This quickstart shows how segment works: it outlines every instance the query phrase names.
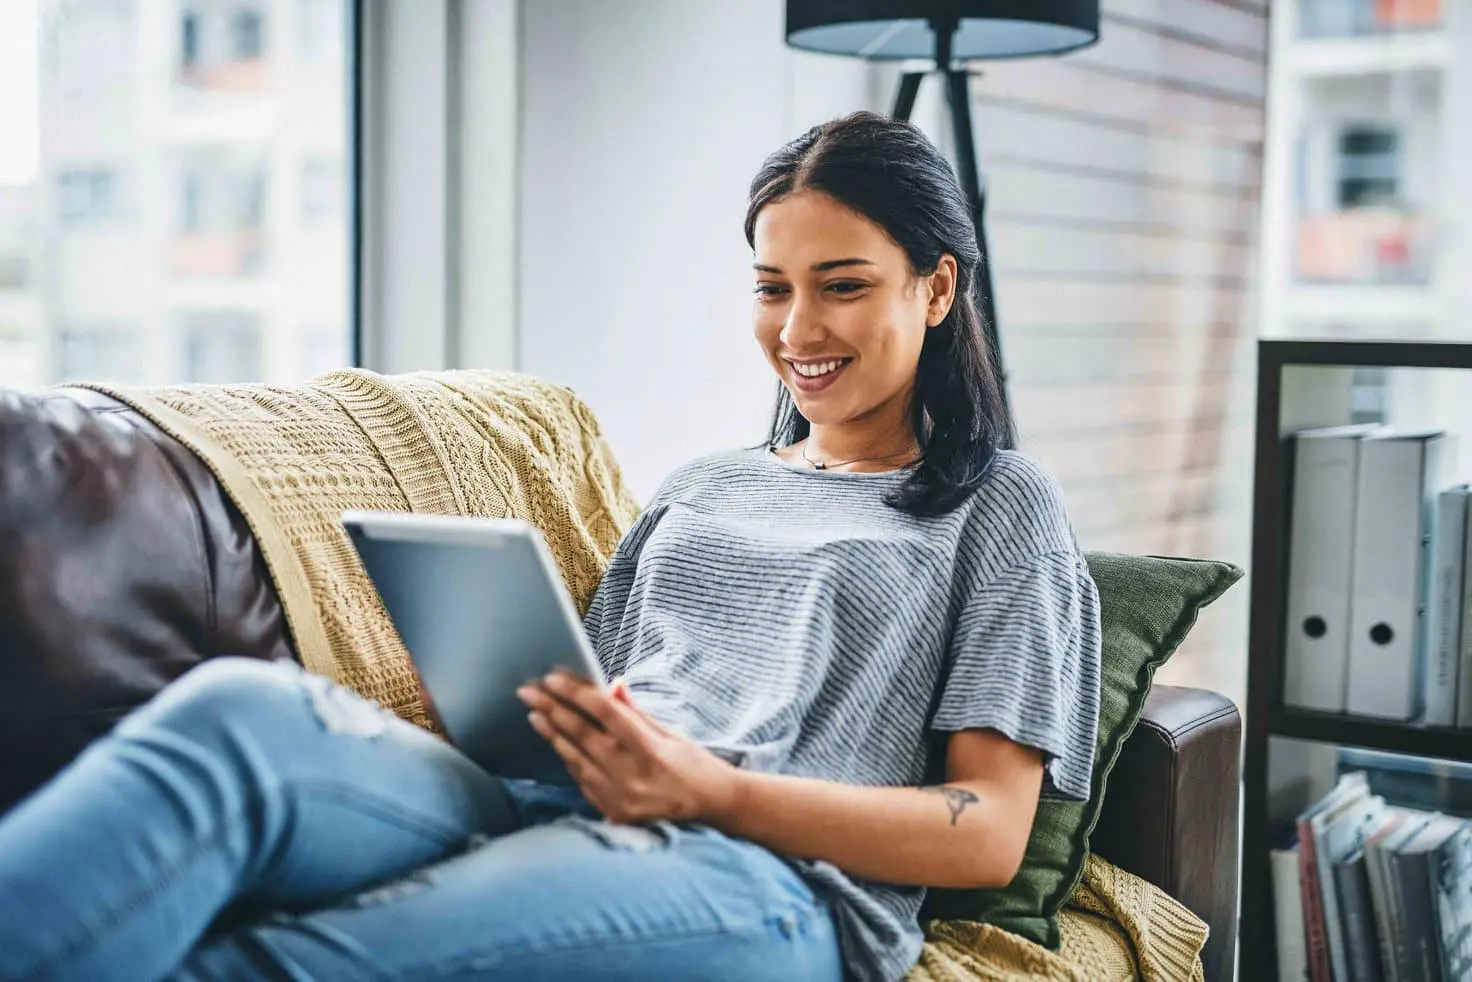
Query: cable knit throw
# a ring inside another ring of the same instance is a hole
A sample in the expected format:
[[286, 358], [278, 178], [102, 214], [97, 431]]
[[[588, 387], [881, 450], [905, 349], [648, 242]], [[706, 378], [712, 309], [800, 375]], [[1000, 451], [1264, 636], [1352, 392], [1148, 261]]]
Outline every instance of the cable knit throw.
[[[143, 389], [90, 386], [137, 409], [203, 459], [250, 525], [277, 590], [298, 656], [307, 668], [334, 679], [421, 725], [427, 725], [407, 656], [338, 519], [348, 509], [523, 518], [541, 528], [580, 611], [585, 609], [614, 548], [639, 511], [589, 409], [570, 391], [525, 375], [484, 372], [443, 372], [390, 377], [350, 369], [298, 386], [189, 386]], [[1161, 890], [1092, 856], [1079, 889], [1060, 913], [1061, 949], [1054, 953], [985, 923], [935, 922], [927, 925], [928, 943], [908, 982], [1009, 982], [1038, 979], [1060, 982], [1199, 982], [1206, 925]]]
[[1082, 881], [1058, 914], [1061, 943], [1057, 953], [987, 923], [930, 921], [920, 962], [907, 977], [908, 982], [1203, 982], [1204, 976], [1200, 955], [1208, 934], [1207, 925], [1162, 889], [1091, 854], [1086, 861]]
[[344, 511], [354, 509], [526, 519], [540, 528], [581, 612], [586, 608], [615, 545], [639, 511], [590, 411], [571, 391], [525, 375], [474, 371], [415, 374], [393, 377], [349, 369], [294, 387], [243, 385], [124, 389], [89, 385], [135, 408], [202, 458], [239, 509], [258, 540], [301, 662], [422, 725], [428, 725], [406, 653], [339, 520]]

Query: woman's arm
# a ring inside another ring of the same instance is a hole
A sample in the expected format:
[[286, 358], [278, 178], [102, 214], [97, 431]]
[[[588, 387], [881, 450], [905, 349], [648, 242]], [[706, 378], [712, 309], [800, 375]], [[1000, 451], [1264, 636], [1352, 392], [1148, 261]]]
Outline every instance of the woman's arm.
[[948, 741], [947, 784], [922, 788], [859, 787], [828, 781], [733, 770], [732, 791], [723, 809], [703, 819], [725, 833], [759, 843], [774, 851], [801, 858], [826, 860], [849, 874], [883, 882], [940, 887], [1002, 887], [1011, 881], [1020, 866], [1041, 790], [1042, 766], [1040, 754], [991, 730], [968, 730], [953, 735]]
[[562, 756], [587, 799], [611, 821], [631, 823], [657, 820], [698, 821], [792, 857], [824, 860], [853, 875], [889, 883], [955, 887], [1004, 886], [1016, 874], [1031, 828], [1042, 781], [1041, 755], [990, 730], [968, 730], [952, 735], [948, 744], [946, 785], [929, 788], [879, 788], [741, 771], [686, 738], [669, 732], [638, 710], [618, 688], [612, 691], [556, 674], [539, 686], [524, 687], [519, 694], [533, 710], [532, 723]]

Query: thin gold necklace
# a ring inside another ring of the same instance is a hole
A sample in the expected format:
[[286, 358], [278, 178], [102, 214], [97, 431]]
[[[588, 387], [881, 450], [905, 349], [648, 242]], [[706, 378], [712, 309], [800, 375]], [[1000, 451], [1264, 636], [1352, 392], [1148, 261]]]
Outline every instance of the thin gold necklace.
[[806, 454], [806, 440], [799, 448], [799, 452], [803, 459], [812, 466], [814, 470], [823, 471], [835, 467], [840, 467], [859, 462], [878, 461], [886, 461], [905, 455], [919, 456], [912, 450], [900, 451], [885, 455], [855, 458], [848, 460], [835, 462], [831, 461], [825, 462], [815, 461]]

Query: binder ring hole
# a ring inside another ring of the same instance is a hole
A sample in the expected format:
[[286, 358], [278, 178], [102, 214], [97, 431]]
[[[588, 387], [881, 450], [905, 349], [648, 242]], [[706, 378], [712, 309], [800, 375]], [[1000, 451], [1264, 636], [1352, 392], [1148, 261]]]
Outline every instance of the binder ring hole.
[[1315, 639], [1322, 638], [1327, 632], [1327, 626], [1325, 621], [1322, 617], [1316, 616], [1309, 616], [1303, 623], [1303, 631], [1309, 637]]
[[1378, 645], [1384, 645], [1389, 644], [1393, 637], [1394, 633], [1389, 625], [1384, 623], [1377, 623], [1371, 627], [1369, 634], [1371, 640]]

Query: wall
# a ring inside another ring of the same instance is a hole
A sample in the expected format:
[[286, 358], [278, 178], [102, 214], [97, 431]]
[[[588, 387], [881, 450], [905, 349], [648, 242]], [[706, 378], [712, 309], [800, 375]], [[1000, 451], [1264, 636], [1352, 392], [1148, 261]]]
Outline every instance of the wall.
[[[995, 264], [998, 316], [1022, 447], [1058, 477], [1085, 549], [1212, 557], [1248, 565], [1255, 370], [1254, 268], [1260, 198], [1268, 15], [1263, 0], [1104, 0], [1101, 43], [1065, 58], [990, 65], [972, 87], [979, 156], [990, 186], [989, 235]], [[1218, 689], [1241, 702], [1245, 694], [1247, 583], [1243, 582], [1207, 612], [1161, 678]]]
[[573, 387], [596, 411], [637, 495], [646, 499], [670, 469], [698, 454], [761, 441], [776, 382], [750, 335], [751, 257], [742, 232], [746, 188], [765, 154], [812, 125], [841, 113], [886, 102], [863, 62], [795, 53], [784, 47], [782, 0], [718, 3], [707, 0], [537, 0], [522, 5], [521, 174], [518, 368]]

